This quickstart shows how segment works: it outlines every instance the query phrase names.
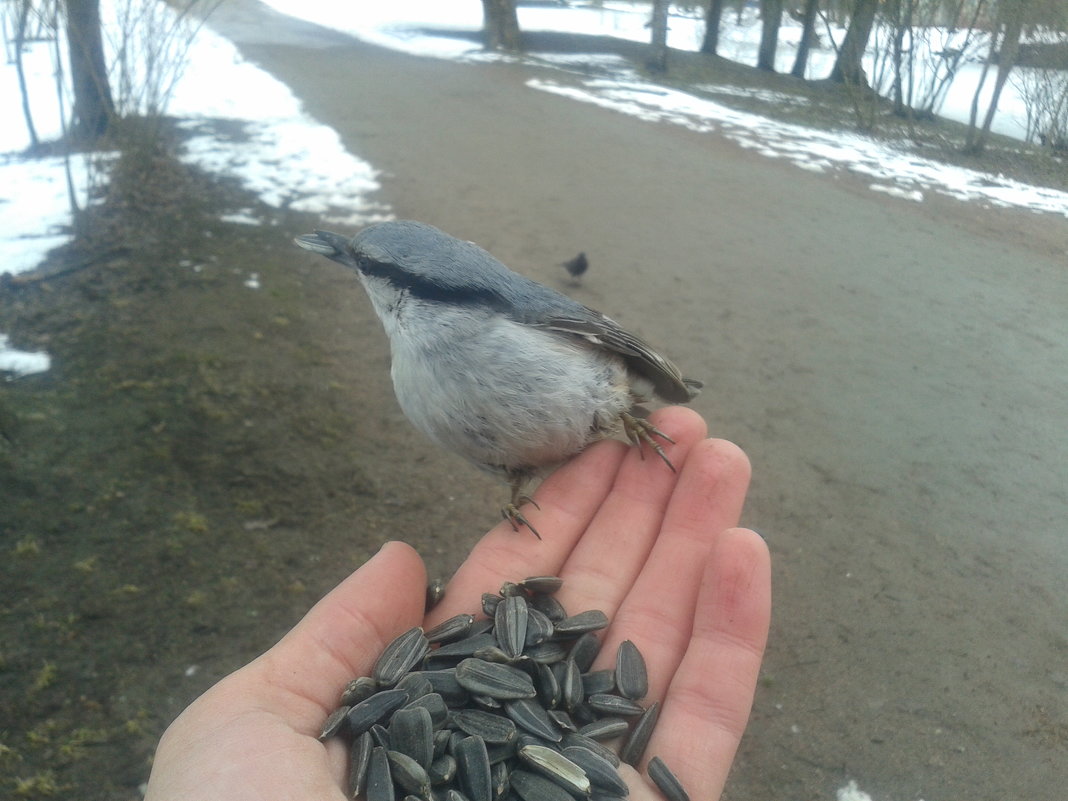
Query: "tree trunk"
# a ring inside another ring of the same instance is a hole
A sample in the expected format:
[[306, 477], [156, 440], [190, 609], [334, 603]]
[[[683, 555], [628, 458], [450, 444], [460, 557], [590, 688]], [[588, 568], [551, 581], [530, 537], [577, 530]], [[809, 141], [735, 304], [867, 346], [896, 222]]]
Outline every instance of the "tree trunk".
[[965, 148], [968, 153], [980, 154], [985, 147], [989, 134], [992, 121], [996, 113], [1000, 95], [1018, 56], [1022, 29], [1029, 0], [1014, 0], [1010, 2], [1002, 2], [1002, 7], [1004, 31], [998, 56], [998, 67], [991, 98], [984, 119], [982, 127], [976, 132], [974, 125], [974, 117], [969, 129]]
[[863, 69], [862, 59], [872, 28], [878, 0], [855, 0], [849, 25], [833, 69], [828, 79], [832, 81], [852, 85], [867, 86], [867, 79]]
[[14, 43], [15, 53], [15, 62], [24, 118], [26, 123], [31, 143], [31, 149], [37, 149], [39, 141], [33, 120], [29, 99], [28, 89], [25, 77], [22, 54], [31, 5], [31, 0], [23, 0], [20, 4]]
[[807, 66], [808, 57], [815, 37], [815, 21], [820, 0], [805, 0], [801, 21], [803, 27], [798, 49], [791, 74], [796, 77], [804, 79]]
[[701, 52], [713, 55], [717, 53], [720, 25], [725, 3], [724, 0], [710, 0], [706, 15], [706, 26], [703, 41], [701, 47]]
[[486, 49], [503, 50], [518, 52], [522, 50], [522, 43], [516, 10], [515, 0], [482, 0], [484, 15], [484, 37]]
[[103, 50], [99, 10], [99, 0], [65, 0], [66, 12], [66, 25], [74, 99], [72, 133], [74, 138], [87, 143], [95, 142], [105, 134], [115, 110], [108, 80]]
[[654, 0], [652, 8], [651, 29], [651, 48], [649, 57], [646, 63], [647, 68], [653, 73], [663, 73], [667, 71], [668, 48], [667, 43], [669, 0]]
[[760, 10], [762, 21], [762, 30], [758, 53], [757, 69], [775, 72], [775, 56], [777, 45], [778, 34], [781, 23], [783, 0], [760, 0]]

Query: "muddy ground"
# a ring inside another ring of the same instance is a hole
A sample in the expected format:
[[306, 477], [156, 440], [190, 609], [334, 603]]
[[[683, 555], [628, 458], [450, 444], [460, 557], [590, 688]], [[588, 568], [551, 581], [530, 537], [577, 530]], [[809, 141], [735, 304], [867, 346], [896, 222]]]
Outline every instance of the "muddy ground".
[[[1060, 798], [1068, 756], [1064, 397], [1068, 396], [1068, 226], [1063, 219], [931, 199], [920, 206], [878, 195], [849, 175], [813, 175], [744, 151], [717, 137], [642, 122], [524, 88], [536, 68], [524, 65], [454, 65], [388, 53], [240, 2], [213, 22], [296, 93], [314, 116], [338, 129], [349, 148], [384, 171], [380, 196], [400, 216], [421, 219], [483, 244], [512, 267], [561, 288], [559, 262], [585, 249], [593, 266], [575, 297], [638, 330], [708, 386], [695, 404], [715, 434], [740, 442], [754, 461], [754, 485], [744, 521], [768, 536], [775, 561], [775, 611], [771, 641], [751, 726], [727, 790], [727, 798], [826, 799], [851, 778], [878, 800]], [[0, 327], [24, 348], [45, 347], [54, 358], [51, 372], [0, 385], [0, 796], [137, 799], [160, 731], [198, 692], [273, 643], [313, 602], [390, 537], [415, 543], [436, 575], [447, 576], [495, 517], [502, 488], [422, 440], [403, 419], [391, 394], [386, 342], [363, 294], [341, 268], [293, 249], [290, 238], [320, 221], [258, 204], [235, 186], [206, 178], [167, 159], [141, 155], [124, 160], [109, 200], [85, 221], [88, 235], [50, 258], [51, 279], [9, 282], [0, 289]], [[252, 206], [263, 226], [220, 223], [219, 214]], [[742, 73], [715, 61], [704, 68], [722, 81]], [[1043, 173], [1051, 162], [1030, 162], [1019, 170]]]

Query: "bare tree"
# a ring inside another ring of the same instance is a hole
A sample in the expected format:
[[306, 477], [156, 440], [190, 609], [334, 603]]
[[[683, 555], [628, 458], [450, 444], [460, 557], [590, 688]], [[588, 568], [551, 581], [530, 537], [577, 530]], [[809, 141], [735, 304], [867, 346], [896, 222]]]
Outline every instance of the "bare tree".
[[486, 47], [490, 49], [513, 51], [517, 52], [522, 50], [522, 39], [518, 22], [515, 0], [482, 0], [484, 16], [484, 24], [483, 28]]
[[713, 55], [717, 53], [720, 26], [726, 0], [709, 0], [705, 21], [706, 25], [701, 48], [701, 52]]
[[762, 30], [758, 53], [757, 68], [769, 71], [775, 71], [775, 56], [784, 0], [760, 0], [760, 10], [762, 21]]
[[65, 0], [66, 24], [72, 85], [74, 94], [72, 135], [75, 139], [88, 143], [95, 142], [105, 134], [115, 113], [107, 72], [103, 49], [99, 9], [99, 0]]
[[801, 15], [802, 33], [791, 74], [796, 77], [804, 79], [806, 70], [809, 52], [816, 38], [815, 27], [815, 22], [819, 5], [819, 0], [806, 0]]
[[[998, 17], [995, 34], [992, 38], [990, 52], [973, 100], [964, 151], [974, 154], [981, 153], [985, 148], [993, 118], [996, 112], [1001, 92], [1016, 61], [1020, 45], [1020, 39], [1030, 0], [1002, 0], [998, 5]], [[981, 127], [976, 128], [979, 100], [989, 65], [996, 55], [997, 72], [991, 98]]]
[[838, 53], [837, 59], [828, 80], [856, 86], [867, 86], [868, 82], [862, 64], [862, 60], [871, 32], [878, 3], [878, 0], [854, 0], [849, 26]]
[[667, 43], [669, 0], [653, 0], [651, 24], [651, 50], [646, 65], [651, 72], [662, 73], [667, 71], [668, 48]]

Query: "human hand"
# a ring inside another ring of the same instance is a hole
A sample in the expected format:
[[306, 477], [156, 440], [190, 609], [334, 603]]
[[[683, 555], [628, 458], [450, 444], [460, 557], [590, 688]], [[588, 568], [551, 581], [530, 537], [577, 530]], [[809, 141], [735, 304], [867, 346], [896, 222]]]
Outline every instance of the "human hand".
[[[662, 756], [694, 798], [718, 799], [747, 720], [770, 619], [770, 572], [767, 548], [755, 533], [737, 528], [750, 471], [744, 454], [726, 441], [706, 440], [704, 423], [694, 412], [674, 406], [654, 414], [654, 423], [677, 441], [665, 450], [679, 472], [671, 473], [659, 459], [642, 459], [636, 449], [614, 441], [599, 442], [548, 477], [535, 494], [540, 508], [531, 515], [545, 538], [542, 542], [501, 522], [480, 541], [449, 583], [444, 601], [423, 619], [425, 572], [417, 553], [402, 543], [390, 543], [324, 598], [272, 649], [214, 686], [187, 708], [164, 733], [155, 758], [145, 801], [273, 799], [344, 799], [346, 750], [337, 740], [321, 744], [316, 737], [345, 684], [353, 677], [368, 674], [378, 654], [398, 633], [421, 623], [428, 627], [454, 614], [477, 610], [482, 593], [530, 575], [560, 575], [566, 582], [556, 596], [570, 612], [599, 608], [611, 619], [595, 669], [610, 665], [619, 642], [628, 638], [637, 644], [647, 661], [650, 683], [647, 701], [662, 700], [662, 712], [645, 757]], [[659, 795], [645, 778], [623, 765], [633, 801], [650, 801]]]

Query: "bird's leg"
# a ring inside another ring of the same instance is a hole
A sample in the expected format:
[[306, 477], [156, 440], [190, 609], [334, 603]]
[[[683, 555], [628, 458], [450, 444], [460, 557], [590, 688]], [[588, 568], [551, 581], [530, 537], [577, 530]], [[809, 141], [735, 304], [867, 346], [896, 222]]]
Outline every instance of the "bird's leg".
[[518, 532], [520, 526], [525, 526], [540, 540], [541, 536], [535, 527], [528, 521], [519, 508], [523, 504], [529, 502], [540, 510], [540, 506], [529, 496], [522, 493], [521, 491], [526, 479], [525, 477], [512, 477], [509, 481], [511, 489], [511, 500], [501, 511], [503, 518], [508, 521], [514, 531]]
[[665, 453], [663, 449], [653, 437], [658, 437], [674, 445], [674, 440], [657, 428], [645, 418], [637, 417], [629, 412], [623, 412], [620, 416], [622, 420], [624, 431], [629, 441], [639, 449], [639, 454], [644, 458], [643, 444], [647, 445], [653, 449], [673, 472], [677, 472], [674, 466]]

